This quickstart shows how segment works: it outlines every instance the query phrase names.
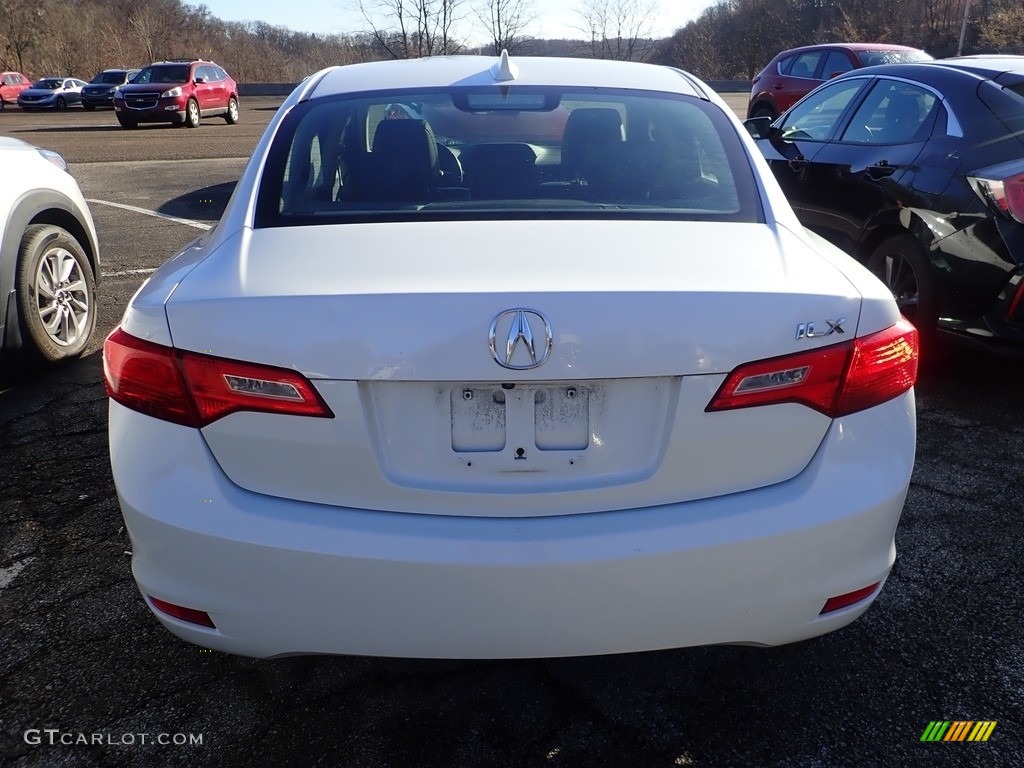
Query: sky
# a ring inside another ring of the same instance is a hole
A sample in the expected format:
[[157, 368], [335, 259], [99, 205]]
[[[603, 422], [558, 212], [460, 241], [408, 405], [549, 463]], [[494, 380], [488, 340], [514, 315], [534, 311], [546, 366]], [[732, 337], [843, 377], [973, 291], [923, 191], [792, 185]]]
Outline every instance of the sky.
[[[224, 21], [263, 21], [273, 25], [287, 27], [293, 31], [338, 34], [358, 32], [367, 29], [366, 22], [358, 10], [357, 0], [300, 0], [290, 3], [279, 0], [204, 0], [189, 4], [207, 6], [212, 14]], [[562, 38], [582, 38], [583, 21], [577, 10], [585, 0], [532, 0], [536, 21], [525, 31], [532, 37], [551, 39]], [[652, 29], [654, 37], [667, 37], [694, 18], [715, 0], [655, 0], [657, 10], [652, 20]], [[479, 44], [484, 36], [478, 26], [473, 42]], [[468, 5], [475, 4], [473, 0], [463, 0]], [[370, 6], [374, 0], [365, 0]]]

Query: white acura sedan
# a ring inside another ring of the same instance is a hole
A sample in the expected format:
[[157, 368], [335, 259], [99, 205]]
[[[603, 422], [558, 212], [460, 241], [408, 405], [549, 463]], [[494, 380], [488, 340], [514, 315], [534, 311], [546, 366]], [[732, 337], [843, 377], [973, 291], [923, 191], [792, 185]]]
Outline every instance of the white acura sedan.
[[859, 264], [803, 229], [743, 127], [706, 84], [675, 68], [600, 60], [510, 59], [506, 55], [378, 62], [327, 69], [307, 78], [284, 103], [261, 140], [217, 227], [166, 263], [135, 296], [104, 350], [113, 474], [132, 546], [134, 575], [149, 607], [171, 632], [205, 647], [259, 657], [303, 653], [465, 658], [539, 657], [612, 653], [719, 643], [784, 644], [836, 630], [860, 616], [876, 598], [895, 560], [894, 537], [914, 463], [917, 337], [882, 284]]

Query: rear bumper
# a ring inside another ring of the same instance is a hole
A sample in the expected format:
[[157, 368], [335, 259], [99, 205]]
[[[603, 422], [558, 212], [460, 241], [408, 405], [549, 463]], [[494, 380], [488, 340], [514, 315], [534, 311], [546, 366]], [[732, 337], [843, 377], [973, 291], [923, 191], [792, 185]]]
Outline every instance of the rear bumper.
[[199, 432], [158, 421], [110, 403], [110, 441], [114, 478], [133, 549], [133, 572], [143, 594], [210, 614], [217, 629], [207, 629], [154, 612], [168, 629], [186, 640], [214, 649], [260, 657], [297, 653], [324, 653], [437, 658], [504, 658], [591, 655], [721, 643], [783, 644], [834, 631], [862, 615], [876, 595], [832, 614], [818, 615], [827, 599], [885, 580], [895, 558], [894, 535], [910, 480], [915, 445], [913, 392], [880, 406], [836, 421], [810, 465], [793, 480], [758, 490], [701, 501], [632, 510], [535, 518], [473, 518], [379, 512], [288, 501], [245, 491], [229, 482], [216, 465]]

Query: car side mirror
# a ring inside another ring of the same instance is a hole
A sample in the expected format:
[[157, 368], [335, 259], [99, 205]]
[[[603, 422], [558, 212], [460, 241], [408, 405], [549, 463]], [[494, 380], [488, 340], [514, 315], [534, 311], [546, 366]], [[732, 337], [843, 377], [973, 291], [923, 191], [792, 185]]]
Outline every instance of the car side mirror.
[[781, 134], [778, 130], [772, 128], [772, 118], [765, 116], [761, 116], [745, 119], [742, 123], [752, 137], [756, 139], [763, 139], [772, 138]]
[[206, 78], [201, 77], [197, 77], [193, 80], [196, 85], [203, 84], [206, 82]]

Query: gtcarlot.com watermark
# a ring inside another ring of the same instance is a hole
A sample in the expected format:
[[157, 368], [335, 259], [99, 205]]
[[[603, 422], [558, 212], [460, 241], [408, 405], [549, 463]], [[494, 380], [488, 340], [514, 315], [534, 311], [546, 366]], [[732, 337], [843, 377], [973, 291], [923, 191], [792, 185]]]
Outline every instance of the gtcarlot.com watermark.
[[106, 746], [127, 747], [151, 745], [170, 746], [203, 746], [204, 733], [174, 733], [126, 732], [122, 733], [67, 731], [57, 728], [26, 729], [23, 734], [24, 743], [34, 746]]

